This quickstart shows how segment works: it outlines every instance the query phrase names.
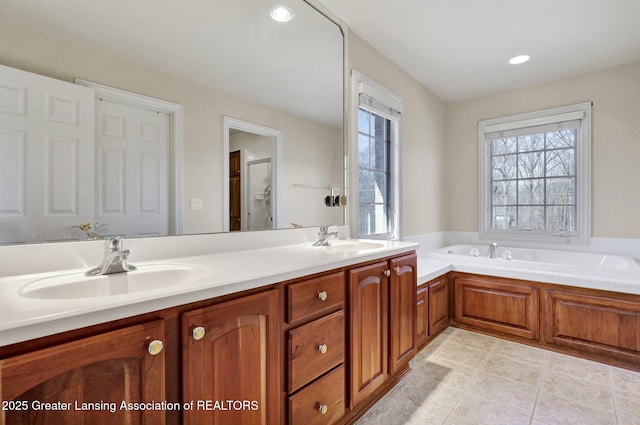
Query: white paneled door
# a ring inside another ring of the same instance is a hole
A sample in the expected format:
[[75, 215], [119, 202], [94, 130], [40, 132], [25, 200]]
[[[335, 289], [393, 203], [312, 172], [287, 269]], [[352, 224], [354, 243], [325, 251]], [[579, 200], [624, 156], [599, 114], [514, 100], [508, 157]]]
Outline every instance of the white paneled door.
[[95, 163], [94, 142], [94, 90], [0, 65], [0, 244], [80, 239], [85, 235], [75, 227], [83, 220], [91, 220], [94, 214]]
[[105, 99], [95, 98], [96, 122], [96, 151], [97, 207], [96, 220], [103, 225], [102, 235], [125, 235], [129, 237], [167, 235], [169, 231], [170, 156], [169, 151], [170, 115], [167, 113]]

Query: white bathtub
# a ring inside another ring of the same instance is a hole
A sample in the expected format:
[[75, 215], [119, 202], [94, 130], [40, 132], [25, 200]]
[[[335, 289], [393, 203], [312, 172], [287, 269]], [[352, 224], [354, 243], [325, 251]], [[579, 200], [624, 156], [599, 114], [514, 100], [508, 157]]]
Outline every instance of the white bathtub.
[[452, 245], [429, 252], [430, 257], [456, 262], [460, 261], [486, 265], [492, 264], [500, 268], [507, 267], [542, 270], [574, 269], [582, 271], [594, 270], [603, 271], [640, 271], [640, 266], [632, 258], [612, 255], [569, 251], [505, 247], [499, 246], [496, 250], [494, 259], [487, 258], [489, 249], [488, 245]]

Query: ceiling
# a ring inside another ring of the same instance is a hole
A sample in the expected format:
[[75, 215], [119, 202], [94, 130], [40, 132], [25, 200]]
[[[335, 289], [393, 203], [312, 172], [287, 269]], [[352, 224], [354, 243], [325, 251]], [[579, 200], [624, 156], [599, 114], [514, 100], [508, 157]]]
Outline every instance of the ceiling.
[[[402, 68], [446, 102], [454, 102], [541, 82], [553, 80], [640, 60], [640, 0], [400, 0], [318, 0], [348, 25], [350, 29]], [[531, 55], [530, 62], [516, 66], [507, 64], [508, 59], [519, 54]]]
[[[335, 127], [342, 127], [343, 82], [343, 38], [340, 28], [300, 0], [191, 0], [187, 3], [173, 0], [0, 0], [0, 26], [12, 22], [60, 38], [112, 53], [147, 66], [230, 92]], [[275, 5], [286, 5], [295, 12], [295, 19], [285, 24], [274, 22], [268, 14]], [[0, 39], [0, 54], [4, 47]]]

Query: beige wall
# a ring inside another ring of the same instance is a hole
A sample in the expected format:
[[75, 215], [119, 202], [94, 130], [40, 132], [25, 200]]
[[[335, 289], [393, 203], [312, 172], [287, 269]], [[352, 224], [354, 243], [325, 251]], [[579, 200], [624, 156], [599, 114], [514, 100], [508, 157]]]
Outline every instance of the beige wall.
[[[70, 82], [79, 78], [184, 105], [184, 233], [218, 232], [222, 230], [223, 222], [222, 197], [222, 119], [224, 115], [283, 130], [283, 164], [282, 225], [289, 228], [292, 221], [307, 226], [343, 223], [341, 208], [325, 208], [324, 203], [325, 190], [303, 189], [292, 186], [295, 182], [311, 185], [342, 187], [343, 135], [342, 129], [319, 124], [289, 113], [247, 100], [223, 91], [165, 73], [156, 71], [95, 49], [90, 49], [78, 43], [54, 38], [49, 35], [27, 29], [0, 19], [0, 63], [13, 67]], [[191, 211], [189, 207], [191, 198], [204, 199], [204, 211]]]
[[349, 70], [354, 69], [401, 97], [404, 104], [404, 112], [401, 122], [402, 175], [403, 183], [401, 215], [402, 213], [403, 236], [415, 235], [445, 230], [444, 188], [445, 122], [445, 106], [444, 102], [355, 34], [350, 32], [348, 36]]
[[447, 147], [446, 152], [445, 208], [447, 212], [446, 229], [454, 231], [478, 231], [478, 151], [477, 124], [480, 120], [588, 101], [593, 101], [592, 166], [592, 236], [614, 238], [640, 238], [640, 147], [640, 63], [634, 63], [601, 71], [527, 87], [447, 105], [446, 120]]

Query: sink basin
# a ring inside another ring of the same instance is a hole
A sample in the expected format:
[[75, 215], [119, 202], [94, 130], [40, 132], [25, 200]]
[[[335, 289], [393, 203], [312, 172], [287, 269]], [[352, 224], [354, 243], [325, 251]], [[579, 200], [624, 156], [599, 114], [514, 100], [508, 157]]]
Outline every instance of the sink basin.
[[177, 265], [142, 265], [135, 271], [106, 275], [88, 277], [82, 272], [67, 274], [61, 274], [32, 281], [21, 288], [20, 295], [27, 298], [48, 299], [70, 299], [104, 297], [134, 293], [164, 288], [193, 281], [204, 276], [207, 272], [205, 268]]
[[384, 247], [385, 245], [382, 243], [366, 241], [352, 240], [334, 240], [329, 242], [329, 245], [325, 247], [330, 250], [339, 251], [361, 251], [379, 249]]

